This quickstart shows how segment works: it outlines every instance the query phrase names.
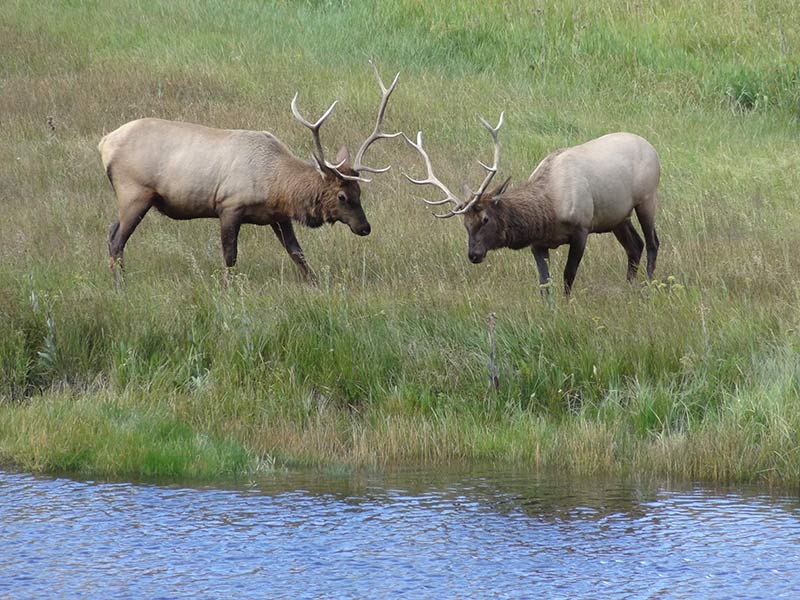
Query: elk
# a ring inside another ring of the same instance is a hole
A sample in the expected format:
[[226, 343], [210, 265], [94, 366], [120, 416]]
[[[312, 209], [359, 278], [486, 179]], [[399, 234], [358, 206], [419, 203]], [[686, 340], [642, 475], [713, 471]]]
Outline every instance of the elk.
[[[469, 238], [468, 255], [471, 262], [477, 264], [483, 261], [488, 251], [500, 248], [520, 249], [530, 247], [534, 255], [541, 287], [550, 284], [549, 250], [569, 243], [568, 257], [564, 273], [564, 293], [569, 296], [589, 233], [612, 232], [625, 250], [628, 260], [627, 281], [634, 281], [646, 242], [647, 254], [647, 277], [652, 278], [660, 243], [654, 225], [660, 169], [659, 157], [651, 144], [635, 134], [621, 132], [608, 134], [580, 145], [556, 150], [543, 159], [526, 181], [513, 187], [509, 187], [510, 177], [489, 191], [489, 186], [497, 171], [500, 147], [497, 135], [505, 117], [502, 112], [495, 128], [479, 116], [479, 120], [491, 135], [494, 145], [494, 163], [490, 166], [478, 161], [487, 174], [476, 193], [465, 189], [466, 199], [461, 202], [434, 174], [430, 158], [422, 145], [422, 134], [418, 131], [416, 143], [404, 135], [405, 141], [423, 157], [427, 170], [427, 179], [415, 179], [403, 173], [415, 185], [433, 185], [445, 194], [445, 198], [437, 201], [423, 200], [429, 205], [453, 204], [449, 212], [434, 215], [440, 219], [462, 214]], [[643, 231], [645, 242], [641, 239], [631, 221], [634, 210]]]
[[150, 208], [176, 220], [203, 218], [219, 219], [226, 285], [230, 269], [236, 264], [238, 236], [241, 224], [269, 225], [307, 282], [313, 284], [315, 280], [293, 230], [293, 220], [314, 229], [325, 223], [345, 222], [356, 235], [365, 236], [372, 230], [360, 203], [360, 183], [371, 182], [361, 174], [386, 172], [390, 167], [375, 168], [364, 165], [364, 154], [375, 141], [400, 135], [383, 133], [381, 129], [388, 101], [398, 82], [399, 72], [389, 87], [385, 87], [376, 66], [371, 62], [382, 94], [375, 128], [363, 143], [351, 164], [348, 150], [343, 146], [332, 163], [326, 160], [320, 137], [320, 128], [336, 107], [336, 100], [314, 124], [303, 118], [297, 107], [297, 93], [291, 101], [291, 110], [296, 120], [311, 130], [315, 147], [310, 163], [300, 159], [272, 134], [266, 131], [222, 130], [189, 123], [147, 118], [131, 121], [102, 138], [98, 146], [106, 173], [117, 198], [119, 216], [110, 228], [108, 238], [110, 265], [117, 287], [121, 284], [123, 251], [127, 241]]

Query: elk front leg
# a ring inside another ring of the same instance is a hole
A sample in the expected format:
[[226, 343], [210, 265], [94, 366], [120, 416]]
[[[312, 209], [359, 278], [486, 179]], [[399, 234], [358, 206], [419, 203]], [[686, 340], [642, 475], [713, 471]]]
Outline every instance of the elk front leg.
[[567, 263], [564, 272], [564, 287], [565, 295], [569, 297], [578, 267], [583, 255], [588, 234], [586, 230], [581, 229], [574, 233], [570, 242]]
[[271, 225], [277, 237], [293, 261], [300, 270], [307, 282], [312, 285], [316, 284], [315, 278], [308, 266], [301, 247], [294, 233], [291, 221], [285, 221]]
[[532, 246], [532, 251], [534, 256], [539, 277], [540, 291], [544, 296], [547, 292], [546, 286], [550, 283], [549, 262], [549, 249], [545, 247]]

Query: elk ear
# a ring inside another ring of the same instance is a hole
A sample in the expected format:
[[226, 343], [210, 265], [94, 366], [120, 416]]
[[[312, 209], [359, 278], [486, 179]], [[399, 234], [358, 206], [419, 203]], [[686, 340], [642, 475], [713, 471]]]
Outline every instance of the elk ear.
[[498, 186], [488, 194], [494, 201], [496, 197], [502, 195], [507, 189], [511, 179], [509, 176], [505, 181]]
[[335, 160], [335, 164], [339, 164], [345, 162], [349, 162], [350, 158], [349, 151], [344, 145], [339, 150], [336, 156]]

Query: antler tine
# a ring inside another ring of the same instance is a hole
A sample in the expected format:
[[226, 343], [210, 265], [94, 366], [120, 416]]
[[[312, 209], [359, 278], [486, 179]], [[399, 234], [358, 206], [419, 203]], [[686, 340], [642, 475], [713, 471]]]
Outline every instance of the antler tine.
[[371, 144], [380, 139], [384, 139], [393, 138], [399, 136], [403, 132], [397, 132], [392, 134], [382, 133], [381, 127], [389, 99], [397, 84], [399, 79], [400, 73], [398, 72], [389, 87], [385, 87], [376, 65], [373, 60], [369, 60], [372, 66], [379, 86], [381, 91], [381, 100], [375, 127], [370, 135], [364, 142], [356, 154], [354, 162], [353, 169], [360, 172], [364, 171], [375, 173], [382, 173], [387, 171], [392, 167], [378, 168], [368, 167], [362, 163], [364, 154]]
[[[417, 141], [416, 145], [406, 134], [402, 134], [407, 143], [418, 151], [424, 159], [428, 175], [427, 179], [415, 179], [404, 173], [403, 174], [410, 182], [416, 185], [432, 185], [436, 187], [446, 194], [446, 198], [439, 201], [430, 201], [423, 199], [424, 202], [429, 205], [441, 205], [447, 203], [453, 203], [457, 207], [461, 204], [456, 196], [434, 175], [431, 161], [429, 156], [422, 146], [422, 133], [420, 130], [417, 135]], [[448, 218], [457, 214], [454, 209], [451, 212], [442, 214], [433, 214], [439, 218]]]
[[493, 165], [489, 167], [481, 161], [478, 161], [483, 168], [488, 171], [487, 175], [475, 195], [481, 195], [486, 189], [497, 171], [499, 159], [499, 154], [500, 148], [498, 136], [498, 132], [503, 123], [504, 117], [504, 112], [501, 112], [500, 118], [496, 127], [492, 127], [482, 116], [478, 115], [478, 119], [490, 133], [494, 146]]
[[479, 188], [473, 195], [471, 200], [463, 207], [452, 211], [456, 214], [463, 214], [472, 207], [486, 190], [496, 173], [498, 168], [500, 145], [499, 146], [498, 132], [502, 125], [504, 120], [504, 111], [502, 111], [497, 126], [493, 128], [482, 116], [478, 115], [478, 119], [490, 133], [492, 137], [494, 145], [494, 154], [493, 165], [490, 167], [479, 160], [478, 163], [488, 172], [484, 180]]
[[294, 116], [299, 122], [311, 130], [317, 150], [317, 157], [319, 161], [327, 163], [324, 157], [324, 151], [320, 140], [319, 131], [320, 127], [333, 111], [338, 101], [334, 101], [324, 114], [314, 123], [312, 124], [301, 115], [297, 107], [297, 99], [300, 92], [296, 92], [291, 103], [291, 109]]

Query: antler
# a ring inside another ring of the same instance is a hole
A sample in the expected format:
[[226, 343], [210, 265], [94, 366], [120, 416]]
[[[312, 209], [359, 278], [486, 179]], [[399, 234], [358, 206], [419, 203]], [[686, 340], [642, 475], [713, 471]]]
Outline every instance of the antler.
[[[446, 198], [439, 201], [434, 201], [422, 200], [429, 205], [440, 205], [450, 202], [456, 205], [456, 209], [461, 203], [455, 195], [434, 175], [431, 161], [429, 156], [422, 147], [422, 133], [420, 130], [417, 135], [417, 142], [416, 144], [403, 133], [403, 136], [407, 143], [418, 151], [422, 156], [425, 162], [428, 176], [427, 179], [421, 180], [414, 179], [405, 173], [402, 174], [412, 183], [416, 185], [432, 185], [438, 188], [446, 194]], [[433, 214], [439, 218], [448, 218], [457, 214], [453, 208], [449, 213], [439, 214]]]
[[[366, 166], [362, 163], [363, 157], [366, 151], [372, 143], [379, 139], [387, 139], [399, 136], [401, 132], [390, 134], [384, 133], [380, 130], [385, 113], [389, 98], [398, 83], [400, 73], [398, 72], [389, 88], [385, 87], [378, 70], [374, 62], [370, 59], [370, 63], [374, 69], [377, 81], [381, 91], [382, 97], [380, 102], [376, 124], [371, 135], [364, 142], [356, 154], [353, 166], [353, 169], [359, 172], [383, 173], [389, 170], [391, 166], [383, 168], [374, 168]], [[361, 179], [367, 182], [372, 180]]]
[[479, 120], [490, 133], [494, 143], [494, 156], [493, 165], [489, 167], [481, 161], [477, 162], [488, 172], [478, 191], [474, 193], [472, 199], [463, 207], [452, 210], [454, 214], [462, 214], [469, 210], [481, 196], [485, 192], [496, 173], [498, 168], [499, 154], [500, 147], [498, 137], [498, 132], [503, 123], [504, 117], [504, 111], [502, 111], [498, 123], [496, 127], [492, 127], [482, 116], [478, 115]]
[[[389, 98], [398, 83], [400, 73], [398, 72], [389, 88], [385, 87], [375, 64], [370, 60], [380, 87], [382, 96], [379, 106], [377, 121], [372, 133], [365, 141], [359, 149], [355, 157], [353, 169], [358, 172], [384, 173], [392, 167], [378, 168], [372, 168], [362, 164], [363, 156], [370, 145], [379, 139], [392, 138], [399, 136], [401, 132], [390, 134], [383, 133], [380, 129], [385, 113]], [[339, 169], [345, 161], [335, 165], [324, 159], [324, 151], [320, 140], [319, 131], [322, 124], [331, 114], [337, 102], [336, 100], [321, 117], [315, 123], [311, 123], [302, 116], [297, 108], [298, 93], [296, 93], [291, 103], [292, 113], [299, 122], [311, 130], [316, 147], [316, 153], [315, 157], [318, 163], [333, 171], [339, 178], [350, 181], [371, 182], [371, 180], [363, 177], [344, 174]]]
[[464, 205], [433, 174], [431, 160], [422, 147], [422, 141], [421, 132], [418, 132], [416, 145], [407, 136], [403, 135], [407, 143], [417, 150], [423, 157], [427, 168], [428, 178], [424, 180], [416, 180], [404, 173], [403, 174], [409, 181], [417, 185], [431, 184], [437, 187], [448, 196], [440, 201], [433, 201], [423, 200], [430, 205], [439, 205], [450, 202], [456, 205], [449, 213], [433, 215], [439, 218], [447, 218], [457, 215], [463, 214], [470, 209], [486, 190], [497, 171], [499, 158], [499, 148], [498, 132], [504, 121], [504, 112], [501, 113], [497, 126], [493, 127], [479, 115], [478, 117], [481, 122], [489, 131], [494, 143], [494, 164], [490, 167], [478, 160], [479, 164], [488, 172], [477, 192], [473, 193], [470, 201]]
[[339, 177], [346, 180], [369, 182], [369, 180], [355, 176], [346, 175], [338, 170], [344, 164], [345, 160], [337, 164], [333, 164], [327, 161], [324, 157], [324, 151], [320, 140], [319, 131], [320, 127], [332, 112], [338, 101], [334, 101], [325, 113], [313, 124], [308, 121], [300, 114], [296, 104], [298, 93], [296, 93], [291, 103], [292, 112], [295, 118], [302, 124], [310, 129], [312, 133], [316, 147], [316, 153], [314, 157], [320, 168], [324, 166], [331, 170]]
[[314, 123], [312, 124], [301, 115], [297, 107], [297, 99], [300, 92], [296, 92], [291, 103], [291, 109], [294, 116], [299, 122], [311, 130], [315, 142], [317, 153], [317, 159], [321, 162], [328, 164], [325, 160], [324, 155], [324, 151], [320, 140], [319, 131], [320, 127], [333, 111], [338, 101], [334, 101], [324, 114]]

